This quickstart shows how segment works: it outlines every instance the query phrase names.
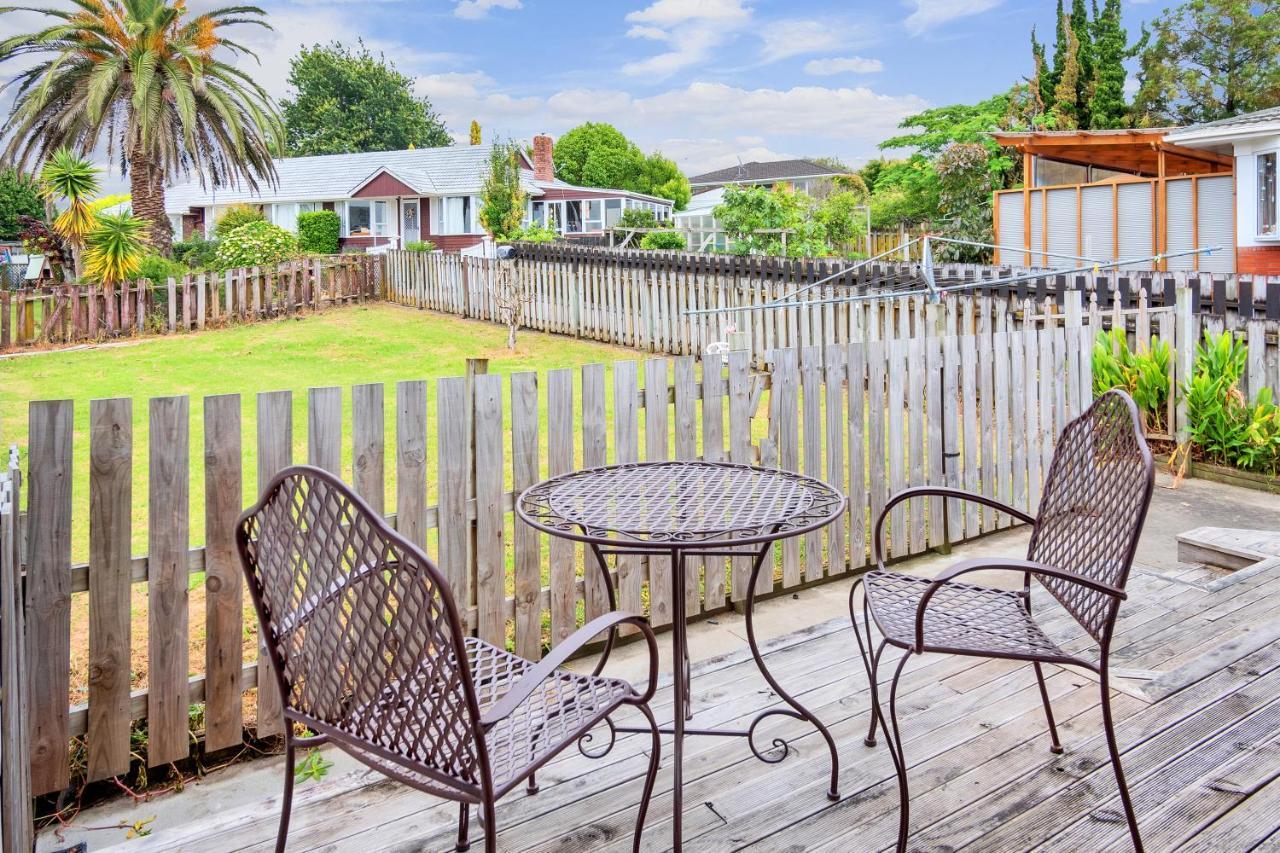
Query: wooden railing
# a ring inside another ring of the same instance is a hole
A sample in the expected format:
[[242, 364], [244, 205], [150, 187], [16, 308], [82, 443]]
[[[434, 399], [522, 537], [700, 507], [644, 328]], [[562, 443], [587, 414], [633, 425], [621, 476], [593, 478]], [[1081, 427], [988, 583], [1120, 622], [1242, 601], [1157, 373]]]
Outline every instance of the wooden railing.
[[254, 267], [215, 272], [200, 272], [163, 282], [129, 281], [109, 290], [98, 285], [80, 284], [57, 285], [0, 292], [0, 350], [27, 345], [76, 343], [124, 334], [170, 333], [290, 314], [374, 298], [382, 292], [381, 257], [355, 254], [320, 257], [284, 263], [273, 269]]
[[[30, 658], [33, 789], [40, 794], [69, 785], [68, 739], [84, 738], [87, 780], [127, 773], [131, 751], [141, 751], [150, 767], [185, 758], [190, 747], [188, 706], [202, 706], [206, 750], [235, 746], [242, 738], [244, 694], [261, 684], [259, 664], [245, 660], [246, 622], [240, 570], [230, 539], [237, 513], [267, 478], [296, 458], [336, 471], [440, 562], [472, 630], [533, 659], [606, 607], [601, 578], [575, 545], [551, 542], [513, 519], [514, 494], [542, 477], [584, 466], [626, 461], [700, 457], [775, 465], [820, 476], [850, 494], [850, 512], [827, 530], [779, 546], [775, 572], [765, 574], [761, 592], [779, 592], [860, 569], [868, 563], [869, 527], [891, 492], [909, 485], [950, 482], [1034, 509], [1055, 435], [1090, 397], [1090, 327], [1061, 325], [1038, 331], [904, 339], [776, 351], [768, 372], [753, 375], [744, 352], [701, 363], [691, 356], [516, 374], [439, 379], [309, 390], [305, 426], [293, 422], [292, 391], [262, 392], [247, 419], [239, 395], [152, 398], [147, 436], [135, 435], [129, 398], [89, 402], [88, 461], [81, 467], [71, 453], [77, 403], [49, 400], [30, 404], [24, 598]], [[942, 502], [921, 499], [891, 512], [888, 553], [897, 558], [998, 529], [1010, 520], [955, 503], [944, 526]], [[747, 562], [711, 559], [701, 566], [686, 594], [689, 614], [713, 613], [746, 597]], [[668, 589], [649, 583], [651, 565], [625, 557], [614, 572], [623, 609], [648, 613], [659, 628], [671, 621]], [[265, 736], [282, 730], [278, 696], [257, 689], [256, 732]], [[146, 583], [146, 653], [131, 638], [131, 590]], [[86, 647], [71, 648], [74, 595], [89, 599], [74, 611], [93, 625]], [[133, 506], [147, 506], [146, 554], [134, 554]], [[192, 636], [205, 642], [205, 673], [189, 661]], [[130, 690], [132, 668], [146, 669], [147, 690]], [[146, 718], [146, 748], [139, 748], [134, 722]], [[496, 547], [473, 548], [471, 532]], [[88, 553], [88, 563], [72, 564], [72, 553]], [[487, 476], [475, 477], [476, 453]], [[68, 706], [73, 691], [88, 700]]]

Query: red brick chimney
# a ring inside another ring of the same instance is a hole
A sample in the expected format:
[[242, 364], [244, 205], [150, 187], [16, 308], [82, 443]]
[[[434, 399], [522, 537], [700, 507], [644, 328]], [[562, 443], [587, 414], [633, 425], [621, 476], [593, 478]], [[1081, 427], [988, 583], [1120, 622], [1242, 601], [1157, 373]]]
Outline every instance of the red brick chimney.
[[551, 137], [545, 134], [539, 134], [533, 137], [533, 168], [535, 180], [548, 182], [555, 181], [555, 169], [553, 159], [553, 141]]

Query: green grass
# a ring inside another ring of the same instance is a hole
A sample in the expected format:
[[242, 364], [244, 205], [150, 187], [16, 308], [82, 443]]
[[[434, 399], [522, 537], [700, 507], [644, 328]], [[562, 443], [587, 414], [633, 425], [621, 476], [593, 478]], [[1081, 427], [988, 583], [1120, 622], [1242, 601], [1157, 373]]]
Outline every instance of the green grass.
[[[88, 548], [89, 400], [125, 396], [133, 399], [134, 456], [133, 553], [146, 553], [148, 397], [190, 395], [190, 522], [192, 546], [203, 544], [203, 396], [230, 393], [241, 393], [245, 504], [256, 491], [256, 392], [293, 390], [293, 460], [307, 460], [307, 388], [338, 385], [344, 391], [344, 478], [351, 475], [350, 385], [375, 382], [389, 383], [385, 391], [387, 436], [387, 509], [394, 510], [395, 381], [462, 375], [467, 357], [488, 357], [491, 374], [546, 370], [641, 357], [635, 350], [531, 332], [521, 332], [515, 353], [505, 348], [506, 330], [497, 325], [381, 304], [341, 309], [299, 319], [286, 319], [194, 334], [139, 339], [82, 350], [50, 351], [0, 360], [0, 437], [6, 445], [15, 442], [26, 452], [28, 401], [71, 398], [75, 406], [72, 538], [74, 561], [84, 561]], [[428, 383], [428, 479], [434, 493], [436, 460], [436, 382]], [[545, 456], [545, 419], [540, 439]]]

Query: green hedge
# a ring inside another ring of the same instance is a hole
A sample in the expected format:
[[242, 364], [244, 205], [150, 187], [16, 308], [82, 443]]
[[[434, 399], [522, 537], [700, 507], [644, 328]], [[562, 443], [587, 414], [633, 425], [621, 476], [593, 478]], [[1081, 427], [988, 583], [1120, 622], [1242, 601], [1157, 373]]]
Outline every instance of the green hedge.
[[655, 231], [644, 234], [640, 244], [640, 248], [658, 250], [676, 250], [683, 251], [687, 249], [686, 239], [683, 233], [678, 233], [674, 231]]
[[340, 219], [336, 211], [320, 211], [299, 213], [297, 220], [298, 238], [303, 251], [312, 254], [335, 254], [339, 252]]

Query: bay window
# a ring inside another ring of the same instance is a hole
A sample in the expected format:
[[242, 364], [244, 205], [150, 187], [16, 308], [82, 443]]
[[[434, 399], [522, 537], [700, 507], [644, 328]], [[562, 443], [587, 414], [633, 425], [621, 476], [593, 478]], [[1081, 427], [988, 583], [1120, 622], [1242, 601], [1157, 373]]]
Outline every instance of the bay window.
[[1277, 152], [1257, 154], [1257, 215], [1258, 219], [1257, 232], [1259, 236], [1277, 236]]

